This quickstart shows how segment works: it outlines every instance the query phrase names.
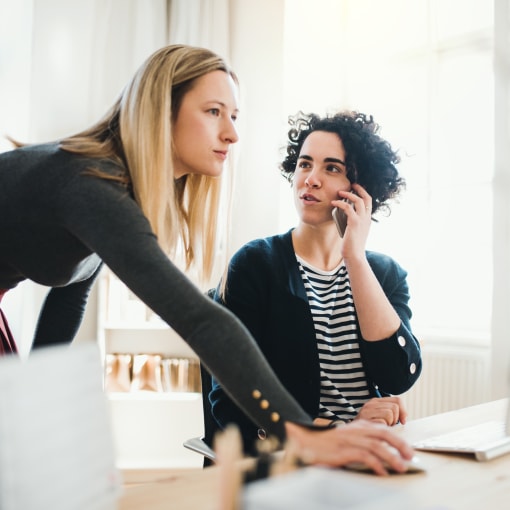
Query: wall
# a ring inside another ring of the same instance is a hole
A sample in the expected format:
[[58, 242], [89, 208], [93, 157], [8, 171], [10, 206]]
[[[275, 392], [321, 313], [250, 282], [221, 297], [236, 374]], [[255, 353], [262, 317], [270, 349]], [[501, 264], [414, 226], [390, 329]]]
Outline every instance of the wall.
[[[242, 80], [242, 113], [240, 120], [243, 136], [239, 149], [237, 184], [238, 193], [233, 203], [233, 232], [229, 247], [231, 252], [249, 239], [273, 233], [278, 227], [281, 180], [276, 168], [279, 157], [279, 145], [286, 128], [282, 106], [285, 102], [282, 71], [284, 61], [283, 22], [288, 5], [292, 10], [292, 3], [281, 0], [239, 0], [232, 3], [232, 63]], [[82, 51], [91, 45], [99, 32], [85, 29], [96, 7], [107, 2], [71, 2], [63, 0], [21, 0], [16, 2], [0, 0], [0, 42], [15, 35], [21, 43], [14, 45], [2, 44], [2, 65], [8, 76], [17, 76], [16, 80], [2, 80], [0, 84], [0, 122], [2, 131], [6, 132], [5, 119], [9, 119], [9, 132], [17, 136], [35, 141], [58, 136], [61, 132], [46, 128], [46, 120], [58, 112], [64, 116], [63, 131], [73, 130], [104, 107], [96, 104], [91, 110], [83, 99], [87, 83], [101, 81], [106, 82], [113, 94], [124, 78], [110, 69], [110, 79], [106, 80], [103, 72], [91, 72], [91, 62], [83, 57], [77, 73], [66, 73], [64, 65], [30, 67], [31, 52], [42, 56], [47, 50], [43, 40], [58, 42], [67, 34], [73, 36], [76, 51]], [[498, 396], [505, 392], [510, 346], [507, 333], [510, 329], [510, 272], [507, 267], [510, 257], [509, 162], [510, 158], [509, 39], [509, 0], [495, 0], [497, 82], [496, 87], [496, 101], [501, 107], [496, 109], [496, 159], [494, 223], [494, 282], [492, 331], [493, 395]], [[30, 338], [29, 328], [34, 326], [34, 315], [44, 294], [44, 289], [28, 287], [22, 296], [7, 295], [5, 307], [20, 338]], [[95, 337], [96, 296], [94, 290], [79, 337], [85, 339]], [[112, 34], [109, 46], [97, 49], [105, 51], [122, 41], [113, 37], [113, 28], [127, 30], [130, 25], [127, 19], [117, 19], [117, 24], [109, 23]], [[156, 29], [133, 38], [133, 43], [155, 44]], [[64, 43], [59, 63], [74, 57]], [[10, 101], [15, 91], [28, 98], [26, 102]], [[133, 60], [139, 63], [142, 53], [133, 53]], [[99, 33], [108, 29], [107, 18]], [[28, 117], [33, 105], [33, 119], [29, 124]], [[63, 102], [62, 94], [71, 94]], [[108, 5], [121, 5], [109, 1]], [[22, 308], [24, 313], [16, 314]]]
[[240, 77], [241, 83], [241, 104], [240, 127], [242, 134], [238, 150], [239, 155], [235, 177], [237, 194], [234, 198], [232, 216], [232, 236], [230, 242], [230, 252], [253, 238], [273, 234], [278, 227], [276, 219], [279, 212], [279, 187], [281, 178], [277, 169], [278, 157], [278, 143], [284, 130], [282, 126], [283, 110], [283, 23], [285, 2], [281, 0], [266, 0], [254, 2], [250, 0], [237, 0], [233, 5], [231, 52], [232, 65]]
[[501, 398], [509, 395], [510, 379], [510, 236], [510, 75], [510, 0], [495, 0], [495, 63], [496, 83], [495, 90], [496, 98], [495, 121], [495, 190], [494, 227], [495, 231], [493, 248], [494, 274], [493, 310], [492, 321], [492, 357], [491, 361], [492, 385], [492, 398]]

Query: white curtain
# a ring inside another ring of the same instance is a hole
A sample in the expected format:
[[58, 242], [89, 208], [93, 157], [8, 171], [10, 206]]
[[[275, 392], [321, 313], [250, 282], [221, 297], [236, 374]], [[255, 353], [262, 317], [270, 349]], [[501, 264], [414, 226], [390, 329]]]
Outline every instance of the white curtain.
[[168, 35], [170, 44], [187, 44], [209, 48], [230, 61], [230, 25], [231, 9], [229, 0], [169, 0], [169, 28]]
[[33, 33], [31, 112], [31, 141], [45, 140], [66, 135], [87, 126], [98, 119], [114, 101], [128, 78], [147, 56], [159, 47], [165, 44], [167, 39], [166, 0], [97, 0], [91, 1], [71, 0], [34, 0]]
[[493, 228], [494, 232], [493, 251], [494, 276], [493, 307], [491, 335], [492, 343], [492, 398], [502, 398], [509, 395], [510, 379], [510, 190], [510, 0], [495, 0], [495, 7], [495, 113], [495, 159]]
[[[252, 53], [250, 31], [264, 25], [274, 28], [279, 39], [283, 0], [264, 0], [254, 3], [249, 0], [50, 0], [0, 0], [0, 132], [28, 142], [48, 141], [79, 131], [98, 119], [113, 102], [132, 73], [151, 52], [168, 43], [184, 43], [207, 47], [229, 59], [237, 59], [245, 71], [246, 82], [250, 82], [259, 72], [245, 57]], [[29, 349], [40, 305], [47, 289], [28, 282], [6, 295], [3, 304], [22, 352]], [[96, 294], [92, 293], [85, 319], [77, 339], [96, 338]], [[244, 113], [259, 111], [263, 116], [281, 95], [270, 97], [260, 109], [261, 97], [256, 91], [250, 100], [243, 100]], [[263, 145], [273, 137], [272, 127], [280, 112], [268, 111], [263, 120], [269, 120], [269, 127], [262, 126], [257, 142]], [[245, 168], [248, 176], [245, 186], [252, 190], [253, 178], [259, 187], [260, 180], [250, 168], [256, 169], [263, 157], [252, 158], [247, 156]], [[244, 218], [236, 225], [243, 234], [242, 241], [251, 238], [249, 218]], [[267, 44], [259, 47], [264, 58], [275, 49], [274, 38], [267, 37]], [[257, 219], [274, 217], [274, 212], [267, 207]], [[237, 207], [243, 209], [253, 198], [247, 197], [238, 202]], [[4, 140], [0, 140], [0, 150], [7, 150], [11, 146]], [[251, 127], [258, 129], [257, 115], [253, 114]], [[235, 41], [235, 51], [231, 53], [231, 41]], [[265, 87], [256, 89], [265, 95]]]
[[[101, 116], [116, 98], [127, 79], [148, 55], [167, 42], [168, 8], [166, 0], [22, 0], [0, 0], [0, 122], [1, 134], [8, 134], [23, 141], [32, 142], [46, 141], [70, 134], [87, 127]], [[25, 282], [6, 295], [3, 304], [22, 354], [26, 354], [30, 346], [40, 306], [47, 289], [29, 282]], [[96, 338], [96, 296], [94, 292], [88, 305], [86, 317], [79, 334], [80, 339]], [[7, 150], [10, 146], [2, 139], [0, 150]]]

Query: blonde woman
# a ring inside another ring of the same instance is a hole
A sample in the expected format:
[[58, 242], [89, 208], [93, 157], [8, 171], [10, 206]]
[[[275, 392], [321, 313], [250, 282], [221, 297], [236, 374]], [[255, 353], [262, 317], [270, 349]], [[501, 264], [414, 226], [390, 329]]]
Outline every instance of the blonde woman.
[[[198, 266], [206, 276], [210, 272], [214, 250], [220, 180], [230, 147], [237, 142], [238, 93], [236, 76], [220, 57], [206, 49], [173, 44], [152, 54], [135, 74], [105, 117], [89, 129], [60, 141], [19, 147], [0, 156], [0, 295], [27, 279], [52, 287], [42, 308], [34, 340], [34, 347], [71, 342], [79, 326], [90, 288], [104, 262], [139, 298], [184, 338], [232, 397], [255, 422], [282, 441], [289, 438], [306, 451], [311, 462], [338, 466], [359, 459], [381, 474], [385, 474], [384, 462], [401, 471], [412, 454], [411, 448], [386, 428], [366, 424], [350, 428], [315, 431], [310, 418], [280, 384], [245, 327], [228, 311], [208, 298], [170, 261], [181, 244], [188, 266]], [[388, 445], [394, 446], [399, 452], [389, 451]]]

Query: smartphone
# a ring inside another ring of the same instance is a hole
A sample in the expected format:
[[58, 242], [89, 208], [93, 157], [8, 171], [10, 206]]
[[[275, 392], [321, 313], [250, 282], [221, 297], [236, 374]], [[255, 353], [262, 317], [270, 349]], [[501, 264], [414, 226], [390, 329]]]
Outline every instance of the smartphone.
[[[343, 238], [347, 224], [347, 216], [343, 210], [339, 208], [335, 207], [332, 212], [332, 215], [341, 238]], [[345, 202], [352, 204], [348, 199], [344, 199]]]

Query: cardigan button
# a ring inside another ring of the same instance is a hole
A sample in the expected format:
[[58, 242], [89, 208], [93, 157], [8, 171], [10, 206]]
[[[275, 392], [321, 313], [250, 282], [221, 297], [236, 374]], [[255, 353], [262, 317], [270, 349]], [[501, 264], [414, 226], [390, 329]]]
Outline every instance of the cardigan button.
[[280, 418], [280, 417], [279, 413], [275, 412], [272, 412], [271, 415], [271, 421], [273, 421], [275, 423], [279, 422]]
[[410, 373], [413, 374], [416, 372], [416, 365], [415, 363], [411, 363], [410, 367], [409, 370], [410, 368]]
[[252, 393], [252, 397], [255, 399], [260, 399], [261, 397], [261, 392], [259, 390], [255, 389]]
[[260, 402], [260, 407], [265, 410], [269, 408], [269, 402], [265, 399]]
[[398, 338], [398, 342], [401, 347], [404, 347], [406, 345], [406, 341], [404, 337], [403, 336], [399, 336]]

